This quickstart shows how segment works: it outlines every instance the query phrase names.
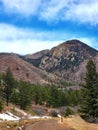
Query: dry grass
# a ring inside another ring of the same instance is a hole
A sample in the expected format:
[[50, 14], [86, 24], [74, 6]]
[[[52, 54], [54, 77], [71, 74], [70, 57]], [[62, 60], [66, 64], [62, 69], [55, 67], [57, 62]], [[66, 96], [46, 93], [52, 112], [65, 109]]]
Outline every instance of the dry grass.
[[[45, 121], [47, 125], [47, 121], [50, 127], [51, 125], [51, 130], [52, 130], [53, 127], [53, 130], [58, 130], [60, 126], [60, 130], [98, 130], [98, 124], [92, 124], [88, 123], [83, 120], [78, 116], [75, 116], [71, 118], [64, 118], [63, 123], [59, 123], [59, 121], [58, 123], [59, 119], [52, 119], [52, 122], [51, 120], [49, 121], [45, 119], [46, 120], [42, 119], [38, 119], [28, 120], [23, 120], [15, 122], [9, 121], [0, 122], [0, 130], [17, 130], [19, 126], [24, 125], [24, 126], [31, 126], [31, 128], [34, 127], [32, 125], [33, 123], [35, 127], [36, 126], [37, 129], [39, 126], [43, 126], [41, 127], [45, 126]], [[29, 130], [29, 128], [30, 127], [26, 127], [28, 128], [25, 130]], [[41, 124], [38, 123], [41, 122]], [[41, 129], [40, 127], [39, 129]], [[35, 128], [34, 130], [36, 130]], [[40, 120], [42, 121], [39, 121]], [[56, 128], [58, 129], [55, 129]], [[31, 130], [33, 129], [31, 129], [30, 129]]]
[[18, 127], [24, 125], [22, 126], [26, 126], [34, 123], [38, 121], [38, 119], [34, 119], [32, 120], [28, 120], [14, 121], [8, 121], [0, 122], [0, 130], [18, 130]]
[[4, 121], [5, 122], [0, 122], [0, 130], [8, 130], [6, 129], [13, 130], [17, 130], [18, 126], [18, 122], [16, 122]]
[[72, 118], [65, 118], [64, 121], [65, 122], [71, 127], [75, 129], [76, 130], [98, 130], [98, 124], [88, 123], [83, 120], [83, 118], [82, 120], [80, 116], [75, 116]]

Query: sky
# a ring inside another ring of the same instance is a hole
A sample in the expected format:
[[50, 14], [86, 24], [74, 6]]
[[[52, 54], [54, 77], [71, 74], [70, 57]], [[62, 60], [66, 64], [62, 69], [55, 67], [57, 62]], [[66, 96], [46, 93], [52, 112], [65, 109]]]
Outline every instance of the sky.
[[50, 49], [55, 46], [59, 44], [68, 40], [75, 39], [77, 39], [83, 42], [96, 49], [98, 49], [98, 0], [0, 0], [0, 52], [11, 52], [21, 54], [21, 55], [30, 54], [46, 49]]

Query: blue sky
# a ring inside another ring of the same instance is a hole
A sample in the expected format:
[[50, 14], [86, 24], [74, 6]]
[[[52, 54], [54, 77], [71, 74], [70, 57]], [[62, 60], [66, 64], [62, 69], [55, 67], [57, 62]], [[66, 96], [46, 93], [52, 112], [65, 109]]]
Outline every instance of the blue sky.
[[98, 49], [98, 0], [11, 0], [13, 1], [7, 0], [0, 0], [0, 52], [12, 52], [24, 55], [25, 54], [32, 53], [45, 49], [50, 49], [55, 46], [67, 40], [76, 39], [80, 40], [84, 42], [94, 48]]

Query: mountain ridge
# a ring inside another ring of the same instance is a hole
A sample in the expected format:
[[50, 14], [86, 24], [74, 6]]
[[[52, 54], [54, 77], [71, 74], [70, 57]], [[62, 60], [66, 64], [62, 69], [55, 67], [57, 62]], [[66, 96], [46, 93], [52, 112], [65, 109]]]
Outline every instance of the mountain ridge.
[[[85, 68], [84, 65], [86, 65], [86, 61], [90, 58], [92, 57], [93, 59], [98, 53], [98, 51], [95, 49], [80, 41], [73, 39], [75, 40], [70, 40], [62, 43], [55, 47], [54, 46], [51, 50], [50, 49], [46, 55], [41, 56], [41, 58], [31, 60], [31, 63], [37, 67], [48, 72], [58, 75], [63, 78], [69, 82], [80, 82], [80, 80], [82, 81], [84, 73]], [[36, 63], [38, 64], [33, 64]]]
[[21, 55], [13, 53], [0, 53], [0, 72], [5, 72], [8, 66], [9, 67], [10, 67], [13, 73], [15, 78], [19, 80], [22, 79], [26, 81], [28, 81], [35, 84], [58, 84], [58, 85], [63, 81], [65, 82], [78, 83], [82, 82], [84, 74], [85, 74], [85, 67], [86, 63], [89, 58], [93, 58], [95, 62], [97, 65], [97, 70], [98, 68], [98, 51], [95, 49], [78, 40], [73, 39], [59, 44], [59, 45], [49, 50], [48, 49], [37, 52], [33, 54]]
[[33, 83], [34, 84], [50, 84], [49, 81], [52, 82], [54, 82], [56, 80], [56, 76], [54, 75], [39, 69], [40, 68], [37, 68], [29, 63], [25, 61], [21, 58], [17, 55], [19, 54], [11, 53], [0, 53], [0, 73], [5, 73], [8, 67], [10, 68], [15, 78], [15, 79], [20, 80], [22, 80]]

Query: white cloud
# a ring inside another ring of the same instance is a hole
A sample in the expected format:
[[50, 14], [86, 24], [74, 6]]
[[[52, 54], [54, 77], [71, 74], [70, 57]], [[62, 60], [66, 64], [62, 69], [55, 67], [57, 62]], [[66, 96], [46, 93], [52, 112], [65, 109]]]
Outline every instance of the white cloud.
[[[55, 39], [59, 36], [59, 33], [53, 32], [44, 32], [32, 30], [22, 28], [18, 28], [18, 27], [6, 24], [0, 24], [0, 43], [1, 49], [0, 47], [0, 52], [13, 52], [21, 54], [33, 53], [44, 49], [49, 49], [55, 46], [61, 42], [61, 40], [60, 39], [54, 40]], [[62, 33], [62, 38], [65, 34], [63, 35]]]
[[6, 24], [0, 23], [0, 40], [9, 40], [9, 41], [17, 39], [19, 40], [20, 39], [31, 39], [32, 37], [32, 40], [35, 36], [35, 34], [37, 38], [41, 38], [43, 34], [43, 32], [37, 32], [33, 30], [31, 30], [24, 28], [26, 29], [22, 28], [19, 28], [13, 25]]
[[86, 43], [91, 46], [94, 47], [94, 44], [97, 49], [98, 47], [98, 46], [96, 42], [95, 38], [90, 37], [80, 37], [75, 34], [68, 32], [64, 31], [60, 32], [54, 31], [51, 32], [47, 31], [37, 31], [32, 29], [31, 31], [30, 29], [18, 28], [18, 27], [7, 24], [2, 24], [4, 23], [0, 24], [0, 52], [12, 52], [20, 54], [25, 54], [32, 53], [45, 49], [50, 49], [55, 46], [67, 40], [74, 39], [78, 39], [85, 43]]
[[21, 16], [25, 18], [36, 15], [39, 19], [44, 20], [48, 22], [55, 22], [63, 20], [63, 21], [65, 20], [76, 21], [80, 23], [89, 23], [93, 25], [94, 25], [98, 24], [98, 0], [48, 0], [50, 1], [42, 0], [16, 0], [12, 1], [6, 0], [0, 0], [3, 4], [3, 8], [2, 11], [4, 10], [5, 12], [11, 14], [15, 13], [17, 14], [21, 14]]
[[7, 14], [8, 13], [17, 13], [23, 15], [25, 17], [32, 15], [35, 15], [40, 6], [42, 0], [11, 0], [13, 1], [5, 0], [0, 0], [3, 4], [4, 8]]
[[79, 1], [75, 0], [51, 0], [51, 2], [50, 2], [44, 6], [44, 8], [41, 13], [41, 19], [47, 20], [49, 22], [54, 22], [55, 20], [59, 21], [62, 20], [60, 21], [64, 20], [63, 21], [65, 20], [76, 21], [80, 23], [89, 23], [93, 25], [94, 25], [98, 24], [98, 0], [77, 0]]
[[[5, 41], [1, 42], [0, 41], [0, 46], [2, 46], [5, 48], [0, 48], [0, 52], [12, 52], [20, 54], [30, 54], [46, 49], [50, 49], [55, 46], [62, 42], [63, 41], [51, 41], [53, 42], [49, 41], [45, 41], [33, 40], [29, 39], [31, 40], [25, 40], [21, 39], [23, 40], [16, 40], [12, 42]], [[23, 44], [26, 43], [25, 45]]]
[[89, 23], [93, 25], [94, 25], [98, 24], [98, 1], [93, 2], [91, 1], [92, 2], [87, 1], [90, 3], [81, 2], [78, 4], [72, 4], [71, 8], [68, 9], [65, 14], [63, 19], [66, 19], [71, 20], [71, 19], [75, 21], [77, 21], [81, 23]]
[[22, 28], [18, 28], [17, 26], [1, 23], [0, 24], [0, 40], [5, 40], [12, 41], [18, 39], [18, 40], [23, 39], [28, 39], [37, 40], [35, 39], [39, 40], [37, 39], [42, 40], [49, 40], [47, 39], [53, 40], [57, 38], [57, 35], [59, 40], [59, 34], [61, 34], [60, 40], [61, 39], [62, 39], [66, 36], [68, 35], [61, 33], [63, 32], [57, 31], [59, 32], [55, 31], [57, 32], [53, 31], [52, 32], [50, 31], [43, 31], [37, 30], [37, 31], [31, 28], [32, 29]]
[[70, 0], [51, 0], [50, 2], [44, 3], [43, 8], [41, 11], [40, 16], [41, 19], [44, 19], [48, 21], [53, 20], [57, 20], [61, 19], [60, 16], [61, 18], [63, 14], [62, 10], [67, 7], [67, 3], [68, 4]]

